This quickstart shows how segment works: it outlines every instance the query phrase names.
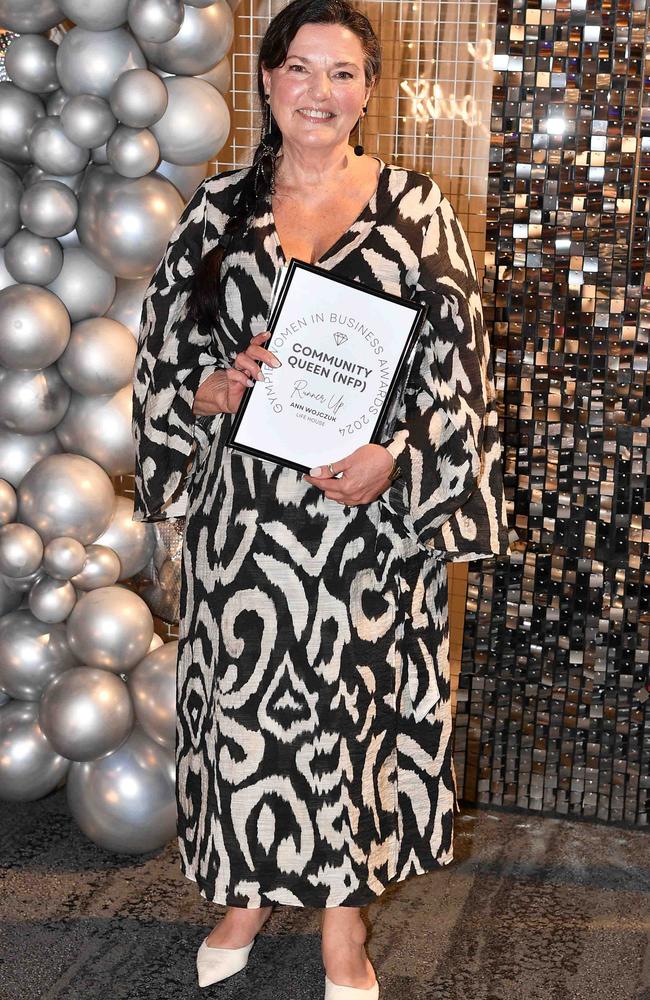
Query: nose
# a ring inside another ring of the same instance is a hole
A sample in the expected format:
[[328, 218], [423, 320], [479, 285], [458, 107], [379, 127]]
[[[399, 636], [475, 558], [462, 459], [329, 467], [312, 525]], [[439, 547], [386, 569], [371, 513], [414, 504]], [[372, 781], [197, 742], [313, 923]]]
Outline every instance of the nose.
[[325, 100], [330, 96], [331, 90], [331, 86], [328, 74], [324, 71], [313, 71], [310, 83], [310, 90], [315, 98], [321, 100]]

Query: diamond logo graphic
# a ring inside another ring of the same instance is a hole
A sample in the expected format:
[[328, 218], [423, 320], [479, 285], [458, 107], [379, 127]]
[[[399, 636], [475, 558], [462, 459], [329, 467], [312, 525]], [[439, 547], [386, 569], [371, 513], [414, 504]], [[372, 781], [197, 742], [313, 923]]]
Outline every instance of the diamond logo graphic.
[[338, 331], [334, 332], [334, 333], [334, 338], [337, 345], [339, 346], [347, 341], [349, 339], [345, 333]]

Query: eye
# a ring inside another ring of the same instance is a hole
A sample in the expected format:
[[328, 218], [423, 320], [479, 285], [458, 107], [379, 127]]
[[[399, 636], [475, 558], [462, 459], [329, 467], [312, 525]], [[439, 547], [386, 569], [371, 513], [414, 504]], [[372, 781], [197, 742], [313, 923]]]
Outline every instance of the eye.
[[353, 76], [352, 72], [347, 71], [339, 71], [338, 76], [340, 76], [351, 79]]
[[293, 70], [297, 69], [298, 70], [302, 70], [304, 67], [300, 64], [290, 64], [288, 68], [289, 70]]

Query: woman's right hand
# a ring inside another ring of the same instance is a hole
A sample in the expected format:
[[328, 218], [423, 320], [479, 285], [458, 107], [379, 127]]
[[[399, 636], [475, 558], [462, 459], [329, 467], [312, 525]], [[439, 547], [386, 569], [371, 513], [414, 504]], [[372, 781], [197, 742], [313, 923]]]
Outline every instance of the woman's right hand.
[[240, 405], [245, 389], [255, 384], [253, 379], [259, 380], [263, 377], [260, 367], [261, 361], [276, 367], [281, 363], [272, 353], [261, 346], [262, 341], [271, 335], [267, 330], [252, 338], [246, 350], [237, 354], [232, 367], [218, 370], [208, 377], [199, 387], [194, 399], [193, 412], [199, 416], [213, 415], [220, 412], [235, 413]]

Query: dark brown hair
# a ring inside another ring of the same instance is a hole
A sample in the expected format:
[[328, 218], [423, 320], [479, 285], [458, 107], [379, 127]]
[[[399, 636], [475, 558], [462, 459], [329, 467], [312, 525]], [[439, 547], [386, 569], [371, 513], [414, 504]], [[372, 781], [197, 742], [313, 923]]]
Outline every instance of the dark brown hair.
[[[282, 135], [272, 115], [270, 115], [271, 126], [269, 132], [264, 133], [264, 127], [250, 167], [239, 189], [239, 195], [225, 228], [222, 240], [203, 257], [193, 278], [189, 302], [189, 313], [193, 320], [214, 325], [220, 304], [220, 272], [223, 259], [229, 247], [245, 229], [247, 222], [259, 204], [273, 189], [276, 156], [282, 143]], [[349, 29], [359, 37], [363, 48], [366, 85], [379, 78], [381, 67], [381, 53], [378, 39], [367, 17], [353, 7], [349, 0], [293, 0], [270, 21], [262, 41], [258, 55], [257, 82], [260, 104], [263, 110], [266, 104], [262, 68], [272, 69], [282, 65], [286, 59], [289, 47], [298, 30], [305, 24], [338, 24]]]

